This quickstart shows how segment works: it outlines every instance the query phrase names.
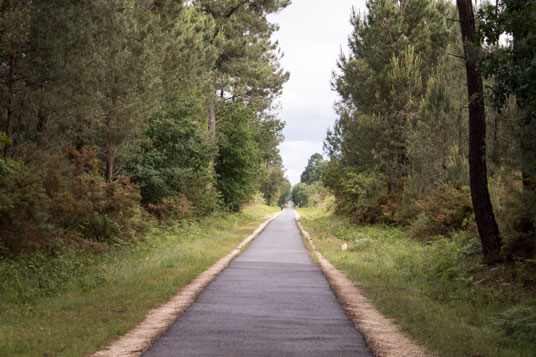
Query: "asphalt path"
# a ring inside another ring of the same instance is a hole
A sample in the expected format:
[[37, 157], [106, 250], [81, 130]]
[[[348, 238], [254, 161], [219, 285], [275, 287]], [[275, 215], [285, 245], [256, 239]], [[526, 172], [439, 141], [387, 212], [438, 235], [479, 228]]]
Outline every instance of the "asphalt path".
[[295, 222], [293, 209], [285, 210], [267, 226], [260, 236], [217, 277], [207, 287], [198, 298], [154, 345], [143, 356], [300, 356], [372, 356], [361, 334], [357, 331], [339, 303], [319, 267], [312, 262]]

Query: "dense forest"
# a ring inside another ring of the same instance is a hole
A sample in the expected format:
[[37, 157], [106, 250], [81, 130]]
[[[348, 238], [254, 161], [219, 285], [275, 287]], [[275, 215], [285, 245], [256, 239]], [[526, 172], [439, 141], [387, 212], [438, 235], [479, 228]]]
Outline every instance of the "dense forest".
[[[272, 35], [279, 29], [272, 16], [288, 7], [292, 0], [0, 0], [0, 319], [0, 355], [87, 355], [100, 349], [142, 321], [147, 312], [166, 301], [232, 250], [263, 221], [279, 212], [290, 198], [298, 206], [297, 217], [310, 232], [306, 246], [320, 252], [411, 338], [444, 356], [533, 355], [536, 323], [536, 0], [497, 0], [474, 3], [470, 0], [366, 0], [366, 12], [348, 11], [352, 31], [334, 66], [331, 85], [337, 96], [334, 125], [326, 132], [324, 152], [311, 155], [298, 184], [290, 186], [279, 150], [285, 124], [278, 116], [278, 100], [290, 75], [282, 66], [282, 51]], [[293, 221], [292, 211], [279, 216]], [[314, 19], [314, 26], [326, 26], [321, 19]], [[314, 37], [302, 39], [316, 45]]]
[[[290, 74], [280, 67], [281, 50], [271, 37], [278, 27], [266, 18], [290, 5], [288, 0], [252, 1], [149, 1], [141, 3], [127, 0], [73, 1], [5, 1], [1, 3], [1, 137], [3, 153], [0, 163], [0, 244], [4, 253], [62, 242], [128, 240], [143, 226], [143, 216], [186, 218], [205, 216], [220, 211], [238, 211], [260, 192], [268, 205], [282, 205], [291, 192], [277, 147], [282, 140], [283, 122], [278, 119], [274, 104]], [[337, 212], [363, 223], [386, 223], [407, 226], [414, 236], [425, 239], [462, 230], [479, 232], [487, 262], [534, 256], [536, 227], [536, 113], [534, 97], [535, 2], [512, 0], [480, 5], [475, 14], [470, 1], [451, 2], [430, 0], [398, 1], [370, 0], [365, 14], [352, 13], [353, 32], [349, 38], [349, 53], [340, 55], [331, 85], [341, 98], [336, 104], [337, 120], [325, 139], [326, 162], [319, 153], [312, 156], [299, 184], [292, 189], [293, 200], [304, 207], [333, 198]]]
[[7, 254], [35, 248], [71, 244], [130, 240], [143, 227], [147, 214], [159, 218], [195, 218], [223, 211], [238, 211], [260, 191], [269, 205], [287, 201], [291, 184], [285, 179], [277, 146], [282, 140], [283, 123], [277, 117], [273, 105], [290, 75], [280, 67], [281, 51], [271, 37], [277, 26], [268, 21], [267, 16], [288, 6], [289, 0], [237, 1], [231, 0], [155, 1], [109, 0], [86, 1], [4, 0], [0, 2], [1, 83], [0, 118], [2, 157], [0, 161], [0, 253]]
[[439, 236], [447, 237], [459, 231], [480, 233], [485, 262], [492, 263], [504, 259], [533, 258], [536, 251], [536, 111], [535, 103], [536, 5], [534, 1], [507, 0], [484, 4], [474, 12], [471, 1], [450, 2], [430, 0], [399, 1], [369, 0], [366, 13], [354, 12], [351, 17], [353, 32], [348, 40], [349, 54], [341, 54], [331, 84], [341, 98], [336, 104], [338, 119], [325, 138], [324, 147], [328, 160], [317, 154], [313, 155], [292, 193], [294, 201], [302, 205], [315, 205], [333, 194], [337, 212], [363, 224], [391, 224], [404, 226], [416, 240], [430, 241]]

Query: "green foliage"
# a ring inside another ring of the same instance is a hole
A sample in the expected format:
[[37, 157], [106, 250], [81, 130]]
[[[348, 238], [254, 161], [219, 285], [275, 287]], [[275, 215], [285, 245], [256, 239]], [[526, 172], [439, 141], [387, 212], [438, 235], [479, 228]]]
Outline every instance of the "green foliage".
[[308, 185], [307, 186], [308, 207], [323, 207], [329, 210], [333, 208], [334, 198], [331, 194], [329, 190], [325, 187], [321, 181], [317, 181], [313, 183]]
[[[458, 157], [466, 151], [466, 138], [464, 130], [467, 120], [463, 114], [465, 103], [461, 100], [464, 88], [458, 79], [463, 71], [463, 64], [449, 54], [460, 47], [456, 26], [444, 19], [454, 16], [455, 8], [447, 3], [428, 0], [412, 1], [404, 4], [380, 0], [369, 0], [367, 4], [368, 12], [364, 14], [352, 13], [353, 32], [349, 38], [350, 55], [341, 55], [338, 64], [339, 72], [334, 74], [334, 87], [342, 98], [336, 105], [339, 117], [333, 129], [328, 132], [325, 144], [330, 161], [322, 180], [335, 196], [339, 212], [349, 215], [358, 222], [398, 222], [401, 209], [409, 214], [410, 208], [405, 202], [423, 198], [426, 191], [442, 180], [454, 181], [461, 184], [468, 179]], [[404, 193], [409, 186], [413, 190], [409, 194]]]
[[289, 74], [282, 69], [279, 63], [280, 55], [277, 51], [278, 45], [272, 42], [271, 36], [278, 27], [268, 21], [268, 15], [280, 11], [290, 4], [290, 0], [256, 0], [239, 3], [234, 0], [196, 0], [192, 3], [216, 22], [216, 32], [220, 37], [219, 56], [215, 62], [215, 74], [218, 80], [215, 91], [231, 92], [233, 96], [250, 104], [254, 110], [261, 112], [269, 108], [270, 103], [281, 93], [283, 83], [288, 80]]
[[[450, 238], [438, 237], [433, 241], [422, 242], [414, 239], [399, 227], [378, 225], [374, 226], [355, 225], [349, 218], [333, 215], [321, 209], [307, 208], [299, 210], [306, 230], [312, 235], [315, 245], [328, 260], [347, 275], [366, 295], [383, 314], [393, 317], [402, 330], [417, 341], [442, 355], [449, 356], [475, 355], [490, 356], [529, 356], [534, 350], [534, 309], [536, 302], [534, 292], [535, 266], [533, 260], [521, 261], [505, 266], [486, 267], [480, 264], [482, 252], [476, 233], [453, 233]], [[341, 251], [341, 243], [347, 243], [347, 251]]]
[[50, 198], [47, 194], [39, 173], [33, 168], [5, 160], [6, 171], [0, 177], [0, 245], [12, 250], [18, 250], [22, 247], [39, 245], [42, 237], [51, 231], [47, 223], [49, 218]]
[[308, 163], [301, 175], [300, 182], [308, 184], [314, 183], [320, 180], [321, 176], [326, 164], [321, 154], [315, 153], [309, 158]]
[[54, 246], [53, 238], [56, 235], [72, 242], [79, 239], [88, 239], [98, 241], [110, 241], [119, 237], [130, 238], [135, 226], [131, 221], [139, 212], [140, 195], [137, 186], [131, 184], [127, 177], [121, 177], [116, 181], [107, 184], [98, 170], [99, 163], [95, 151], [85, 148], [79, 151], [74, 149], [56, 155], [41, 167], [42, 173], [32, 166], [20, 165], [10, 174], [2, 176], [0, 223], [0, 240], [3, 246], [14, 252], [24, 249], [34, 249], [43, 246]]
[[[0, 81], [2, 87], [0, 125], [7, 133], [0, 136], [0, 145], [8, 157], [0, 160], [0, 231], [2, 245], [12, 249], [88, 238], [99, 241], [128, 240], [140, 225], [137, 218], [140, 213], [138, 187], [141, 192], [144, 208], [161, 220], [167, 216], [182, 218], [209, 214], [220, 208], [220, 197], [227, 208], [237, 209], [249, 199], [259, 183], [261, 167], [276, 157], [283, 124], [270, 110], [289, 74], [280, 68], [278, 45], [270, 39], [277, 28], [266, 16], [288, 6], [288, 1], [260, 1], [237, 3], [233, 1], [180, 1], [170, 0], [139, 2], [128, 0], [60, 1], [33, 0], [29, 1], [3, 1], [0, 18], [2, 63]], [[212, 104], [220, 110], [218, 134], [207, 125], [207, 106]], [[214, 159], [220, 163], [214, 173]], [[274, 202], [279, 194], [274, 192]]]
[[280, 193], [277, 204], [279, 206], [286, 206], [288, 202], [291, 198], [291, 184], [289, 180], [285, 179], [282, 183], [280, 189]]
[[260, 186], [260, 190], [263, 194], [266, 204], [270, 206], [278, 203], [280, 199], [282, 186], [289, 181], [284, 178], [284, 173], [282, 169], [278, 167], [273, 167], [266, 171], [267, 176], [261, 181]]
[[414, 203], [419, 213], [416, 218], [411, 224], [409, 228], [409, 232], [411, 236], [422, 239], [441, 235], [446, 236], [454, 232], [461, 230], [465, 230], [474, 223], [474, 218], [472, 209], [471, 198], [469, 187], [465, 186], [460, 189], [457, 189], [449, 185], [443, 185], [432, 189], [427, 195], [427, 199], [416, 200]]
[[203, 130], [201, 123], [192, 118], [193, 113], [190, 108], [186, 107], [181, 109], [171, 109], [155, 114], [150, 117], [146, 134], [147, 141], [140, 148], [140, 152], [131, 163], [127, 173], [135, 184], [139, 185], [142, 196], [142, 203], [161, 204], [163, 199], [176, 198], [185, 195], [190, 201], [200, 196], [199, 191], [205, 191], [207, 185], [210, 181], [209, 170], [209, 163], [215, 153], [215, 149], [212, 144], [207, 132]]
[[307, 192], [307, 185], [304, 183], [299, 182], [301, 183], [299, 183], [292, 187], [291, 196], [293, 202], [296, 206], [301, 207], [306, 207], [308, 204], [309, 200]]
[[536, 310], [534, 307], [524, 306], [516, 306], [509, 309], [494, 319], [494, 321], [497, 327], [505, 336], [519, 341], [522, 343], [526, 343], [532, 339], [536, 334]]
[[56, 295], [70, 288], [82, 290], [97, 286], [103, 281], [99, 275], [90, 274], [89, 266], [95, 263], [95, 257], [91, 254], [80, 254], [74, 250], [64, 249], [57, 249], [52, 252], [33, 252], [3, 261], [0, 267], [0, 285], [4, 294], [4, 302], [27, 304], [35, 301], [40, 298]]
[[[348, 168], [344, 168], [340, 172], [335, 161], [329, 164], [324, 176], [326, 185], [335, 195], [337, 206], [337, 212], [348, 216], [358, 222], [369, 223], [386, 222], [390, 221], [389, 215], [393, 216], [388, 207], [387, 190], [387, 181], [385, 176], [381, 172], [377, 171], [364, 172], [358, 173]], [[337, 175], [334, 180], [331, 175]]]
[[234, 103], [223, 109], [221, 113], [222, 121], [218, 127], [218, 156], [215, 163], [216, 181], [218, 189], [222, 196], [222, 200], [225, 207], [232, 211], [239, 211], [241, 206], [248, 202], [258, 187], [260, 176], [259, 150], [255, 138], [257, 128], [251, 120], [256, 114], [242, 103]]
[[[285, 176], [281, 156], [277, 152], [274, 156], [270, 149], [266, 152], [266, 143], [271, 141], [273, 143], [277, 142], [269, 138], [266, 141], [264, 137], [259, 139], [258, 140], [260, 153], [264, 158], [269, 160], [264, 171], [264, 177], [261, 179], [259, 191], [263, 194], [266, 204], [271, 205], [276, 204], [280, 206], [286, 203], [290, 197], [290, 192], [291, 186], [289, 181]], [[260, 130], [263, 137], [266, 130], [265, 125], [261, 125]]]
[[334, 75], [334, 87], [343, 99], [337, 104], [340, 117], [333, 131], [328, 133], [327, 144], [331, 155], [335, 154], [344, 161], [344, 165], [360, 170], [378, 169], [385, 173], [392, 190], [401, 190], [409, 170], [407, 130], [413, 127], [419, 104], [426, 90], [427, 82], [453, 38], [454, 26], [444, 20], [453, 14], [453, 8], [446, 3], [429, 0], [412, 1], [404, 4], [381, 0], [367, 1], [368, 12], [363, 16], [357, 13], [352, 13], [353, 32], [349, 38], [350, 56], [341, 55], [338, 65], [340, 72]]
[[[536, 2], [532, 0], [507, 0], [491, 4], [485, 4], [478, 10], [478, 26], [479, 40], [487, 45], [487, 49], [480, 61], [480, 67], [484, 76], [493, 80], [490, 86], [491, 92], [491, 98], [496, 108], [502, 109], [507, 103], [508, 96], [514, 95], [519, 106], [523, 111], [524, 118], [526, 122], [536, 119], [536, 100], [534, 94], [536, 90], [536, 64], [534, 60], [536, 56]], [[512, 40], [504, 45], [500, 39], [505, 36], [512, 36]]]
[[507, 195], [504, 210], [504, 230], [506, 234], [505, 245], [503, 249], [506, 258], [510, 260], [519, 258], [532, 259], [536, 258], [536, 193], [532, 192], [524, 192], [517, 189], [510, 189], [504, 193]]

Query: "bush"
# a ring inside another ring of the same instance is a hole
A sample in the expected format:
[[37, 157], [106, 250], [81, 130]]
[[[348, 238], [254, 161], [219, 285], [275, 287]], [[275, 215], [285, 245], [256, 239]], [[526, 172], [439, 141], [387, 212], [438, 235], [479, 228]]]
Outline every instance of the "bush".
[[0, 244], [11, 251], [15, 251], [27, 248], [32, 248], [43, 243], [43, 238], [47, 237], [51, 230], [48, 224], [50, 201], [42, 182], [42, 175], [40, 171], [9, 160], [4, 160], [2, 165], [5, 169], [0, 175]]
[[309, 199], [307, 189], [307, 185], [304, 183], [300, 182], [292, 188], [291, 196], [292, 200], [296, 206], [301, 207], [305, 207], [309, 204]]
[[426, 238], [441, 235], [448, 235], [457, 231], [466, 229], [475, 222], [472, 210], [471, 197], [468, 186], [461, 189], [457, 189], [447, 184], [445, 184], [430, 190], [427, 199], [418, 200], [414, 203], [420, 212], [416, 219], [412, 222], [409, 228], [410, 235], [417, 238]]
[[502, 334], [506, 337], [523, 342], [527, 342], [533, 340], [536, 335], [536, 308], [527, 306], [514, 306], [498, 316], [494, 320], [495, 325]]
[[133, 231], [132, 218], [138, 214], [140, 198], [138, 187], [130, 183], [127, 177], [121, 176], [117, 181], [106, 183], [99, 171], [99, 162], [95, 151], [87, 148], [81, 150], [71, 149], [49, 156], [47, 161], [36, 167], [13, 163], [9, 163], [9, 171], [3, 172], [0, 178], [0, 242], [8, 251], [13, 252], [45, 246], [54, 247], [58, 238], [72, 243], [80, 239], [88, 239], [96, 241], [114, 240], [119, 237], [130, 237]]
[[88, 148], [84, 148], [79, 151], [74, 149], [69, 151], [70, 160], [55, 159], [47, 165], [47, 174], [45, 178], [46, 188], [51, 200], [50, 212], [56, 226], [80, 238], [87, 238], [98, 241], [105, 241], [117, 237], [118, 235], [127, 236], [132, 232], [130, 221], [138, 212], [139, 204], [141, 198], [138, 187], [130, 183], [129, 177], [121, 176], [115, 181], [109, 183], [104, 181], [98, 170], [99, 163], [95, 151]]
[[504, 216], [505, 226], [503, 233], [505, 244], [503, 250], [505, 257], [511, 260], [519, 258], [533, 259], [536, 258], [536, 192], [511, 192], [510, 200], [506, 206], [508, 214]]
[[307, 194], [309, 202], [308, 206], [315, 207], [322, 207], [326, 209], [330, 210], [334, 204], [334, 197], [330, 194], [329, 190], [325, 187], [321, 181], [316, 181], [313, 183], [307, 185]]
[[382, 173], [376, 171], [362, 172], [358, 173], [346, 169], [335, 189], [335, 194], [337, 206], [337, 212], [349, 217], [356, 222], [371, 224], [378, 223], [392, 223], [397, 205], [397, 196], [388, 196], [387, 187], [387, 181]]

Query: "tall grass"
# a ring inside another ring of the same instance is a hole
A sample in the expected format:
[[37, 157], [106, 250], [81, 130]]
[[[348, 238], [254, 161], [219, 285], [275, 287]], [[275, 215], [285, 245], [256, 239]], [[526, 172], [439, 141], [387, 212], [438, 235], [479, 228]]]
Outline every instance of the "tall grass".
[[0, 356], [38, 356], [52, 355], [79, 356], [93, 352], [109, 343], [142, 321], [147, 311], [167, 300], [196, 276], [229, 252], [255, 228], [267, 214], [275, 212], [277, 208], [262, 206], [252, 206], [241, 213], [204, 219], [200, 222], [181, 221], [162, 228], [155, 226], [143, 241], [124, 246], [99, 254], [89, 254], [75, 250], [61, 249], [53, 253], [39, 253], [25, 254], [13, 259], [0, 261]]
[[[398, 325], [407, 333], [442, 356], [536, 356], [536, 267], [533, 261], [523, 261], [507, 266], [486, 267], [480, 264], [481, 258], [478, 238], [471, 234], [459, 233], [448, 239], [440, 236], [428, 243], [413, 239], [400, 228], [388, 226], [356, 226], [347, 219], [331, 215], [321, 209], [300, 209], [304, 226], [311, 234], [318, 249], [339, 269], [355, 282], [385, 315], [395, 318]], [[340, 250], [343, 243], [348, 245], [348, 251]]]

